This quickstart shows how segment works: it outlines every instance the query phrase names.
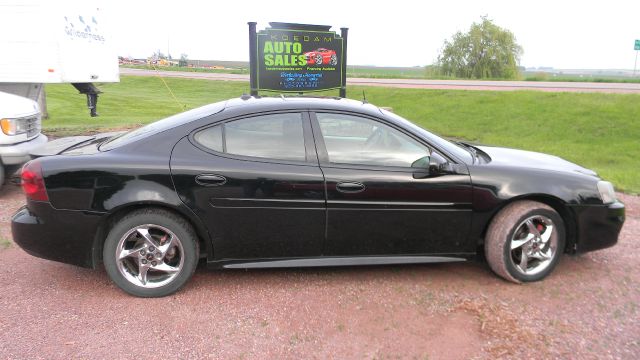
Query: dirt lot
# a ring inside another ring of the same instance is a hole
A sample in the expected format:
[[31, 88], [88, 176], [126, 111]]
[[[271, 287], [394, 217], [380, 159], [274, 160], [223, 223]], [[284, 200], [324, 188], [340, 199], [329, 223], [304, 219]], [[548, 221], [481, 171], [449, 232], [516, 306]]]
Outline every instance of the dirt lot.
[[640, 197], [620, 195], [627, 206], [627, 219], [619, 244], [613, 248], [576, 257], [564, 257], [553, 275], [545, 281], [526, 285], [516, 285], [500, 280], [482, 263], [291, 270], [219, 271], [199, 269], [185, 288], [176, 295], [161, 299], [139, 299], [126, 295], [112, 284], [103, 270], [89, 270], [30, 257], [10, 241], [9, 218], [24, 201], [18, 187], [5, 185], [0, 195], [0, 359], [135, 358], [324, 358], [427, 359], [507, 358], [638, 359], [640, 353]]

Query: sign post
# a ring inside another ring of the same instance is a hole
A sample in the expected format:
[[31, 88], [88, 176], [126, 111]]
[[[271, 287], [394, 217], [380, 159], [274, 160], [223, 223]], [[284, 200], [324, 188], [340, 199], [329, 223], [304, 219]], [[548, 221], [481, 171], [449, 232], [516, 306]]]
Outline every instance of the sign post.
[[283, 93], [301, 93], [337, 89], [341, 97], [346, 97], [346, 80], [347, 28], [341, 28], [341, 36], [330, 30], [331, 26], [271, 22], [269, 28], [256, 32], [256, 22], [249, 22], [250, 68], [250, 83], [252, 96], [258, 96], [258, 91], [273, 91]]
[[636, 39], [635, 41], [634, 48], [635, 52], [636, 50], [636, 56], [635, 58], [633, 75], [635, 77], [637, 65], [638, 53], [640, 50], [640, 40]]

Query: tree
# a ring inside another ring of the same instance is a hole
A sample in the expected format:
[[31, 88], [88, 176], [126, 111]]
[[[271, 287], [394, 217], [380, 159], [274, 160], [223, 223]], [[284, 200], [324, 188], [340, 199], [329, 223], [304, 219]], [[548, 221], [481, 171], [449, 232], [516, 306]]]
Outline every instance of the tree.
[[478, 79], [489, 78], [503, 78], [508, 79], [517, 77], [520, 58], [523, 52], [522, 47], [517, 44], [513, 33], [494, 24], [488, 17], [483, 15], [481, 23], [473, 23], [467, 33], [458, 32], [449, 40], [445, 40], [442, 50], [438, 57], [436, 65], [440, 75], [464, 78], [474, 78]]
[[166, 60], [167, 58], [159, 49], [158, 51], [153, 53], [151, 57], [151, 59], [156, 61], [159, 60]]
[[184, 53], [182, 53], [179, 61], [178, 66], [183, 67], [187, 66], [188, 62], [187, 63], [188, 58], [187, 57], [188, 55]]

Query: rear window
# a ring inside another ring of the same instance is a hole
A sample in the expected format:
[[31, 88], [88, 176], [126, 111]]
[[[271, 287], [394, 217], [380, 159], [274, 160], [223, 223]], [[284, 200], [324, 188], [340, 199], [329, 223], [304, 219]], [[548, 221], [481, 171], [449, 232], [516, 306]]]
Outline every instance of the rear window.
[[205, 129], [197, 133], [194, 138], [200, 145], [218, 152], [251, 157], [293, 161], [305, 161], [306, 156], [301, 113], [283, 113], [281, 114], [263, 115], [232, 121]]
[[100, 146], [100, 151], [108, 151], [148, 136], [153, 135], [202, 118], [211, 115], [218, 113], [225, 108], [225, 101], [207, 105], [181, 113], [169, 117], [155, 122], [115, 137]]

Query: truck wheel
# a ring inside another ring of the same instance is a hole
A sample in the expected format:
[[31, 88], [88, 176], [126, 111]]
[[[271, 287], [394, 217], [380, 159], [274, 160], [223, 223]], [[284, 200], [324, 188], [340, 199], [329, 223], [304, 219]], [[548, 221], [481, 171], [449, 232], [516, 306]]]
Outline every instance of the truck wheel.
[[516, 283], [538, 281], [550, 274], [558, 262], [564, 249], [565, 239], [565, 230], [563, 221], [556, 211], [542, 203], [526, 200], [528, 201], [518, 201], [508, 205], [496, 215], [490, 225], [485, 238], [485, 253], [487, 261], [494, 272], [505, 279]]
[[199, 256], [197, 236], [189, 223], [182, 218], [168, 211], [150, 208], [133, 211], [121, 219], [112, 227], [105, 241], [103, 252], [103, 261], [107, 272], [114, 283], [124, 291], [135, 296], [144, 297], [161, 297], [169, 295], [180, 289], [190, 278], [195, 270]]

